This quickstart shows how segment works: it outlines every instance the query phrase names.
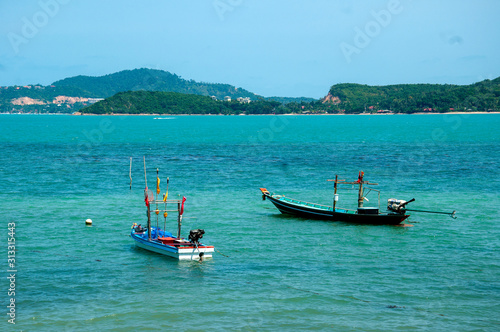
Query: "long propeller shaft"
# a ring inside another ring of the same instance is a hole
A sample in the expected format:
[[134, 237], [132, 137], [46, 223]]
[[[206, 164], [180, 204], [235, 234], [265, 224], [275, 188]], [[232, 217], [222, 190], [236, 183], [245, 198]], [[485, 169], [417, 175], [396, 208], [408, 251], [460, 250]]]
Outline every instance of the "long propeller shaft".
[[406, 211], [419, 212], [427, 213], [442, 214], [448, 215], [453, 218], [455, 219], [457, 218], [455, 214], [456, 214], [456, 211], [451, 212], [442, 212], [434, 211], [420, 210], [410, 209], [406, 209]]

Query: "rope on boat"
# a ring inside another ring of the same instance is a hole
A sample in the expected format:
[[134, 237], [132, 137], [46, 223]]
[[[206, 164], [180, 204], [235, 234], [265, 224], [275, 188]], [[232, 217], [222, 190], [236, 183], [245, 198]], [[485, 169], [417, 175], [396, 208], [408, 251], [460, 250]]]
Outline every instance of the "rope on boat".
[[226, 255], [221, 253], [220, 251], [214, 248], [215, 250], [216, 251], [223, 256], [228, 258], [230, 257]]

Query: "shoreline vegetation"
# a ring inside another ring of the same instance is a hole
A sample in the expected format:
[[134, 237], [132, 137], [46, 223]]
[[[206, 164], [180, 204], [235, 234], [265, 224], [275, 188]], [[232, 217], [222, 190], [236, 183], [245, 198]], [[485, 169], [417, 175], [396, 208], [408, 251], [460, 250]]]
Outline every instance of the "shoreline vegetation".
[[341, 89], [338, 85], [332, 87], [328, 95], [324, 99], [308, 102], [292, 102], [285, 104], [276, 101], [260, 99], [255, 101], [242, 98], [234, 100], [228, 97], [223, 100], [218, 100], [212, 97], [171, 92], [141, 91], [122, 92], [80, 110], [81, 114], [156, 114], [161, 115], [192, 114], [207, 115], [211, 114], [234, 115], [283, 114], [414, 114], [440, 114], [454, 112], [500, 112], [499, 102], [500, 96], [500, 83], [490, 83], [487, 88], [483, 86], [483, 98], [479, 98], [475, 88], [464, 89], [460, 87], [451, 87], [449, 91], [436, 92], [434, 86], [407, 85], [395, 87], [378, 87], [351, 85]]
[[294, 114], [298, 115], [321, 114], [420, 114], [493, 113], [500, 112], [500, 77], [467, 85], [435, 84], [404, 84], [379, 86], [345, 83], [332, 85], [326, 96], [320, 99], [283, 97], [263, 97], [242, 89], [227, 84], [196, 82], [192, 80], [185, 80], [178, 76], [165, 71], [144, 69], [127, 70], [112, 74], [98, 77], [78, 76], [64, 79], [47, 86], [36, 85], [8, 87], [0, 87], [0, 113], [42, 113], [131, 115], [135, 114], [150, 115], [227, 115]]
[[364, 113], [342, 114], [300, 114], [293, 113], [277, 114], [272, 113], [270, 114], [229, 114], [231, 115], [223, 114], [170, 114], [166, 113], [158, 114], [154, 113], [132, 114], [124, 113], [116, 114], [112, 113], [108, 114], [96, 114], [76, 112], [72, 113], [30, 113], [0, 112], [0, 115], [39, 115], [43, 116], [50, 115], [75, 116], [152, 116], [165, 117], [182, 116], [344, 116], [348, 115], [363, 116], [367, 116], [371, 115], [375, 116], [408, 115], [471, 115], [500, 114], [500, 111], [485, 112], [481, 112], [456, 112], [434, 113], [423, 112], [419, 113]]
[[[60, 114], [60, 115], [83, 116], [343, 116], [348, 115], [365, 116], [372, 115], [379, 116], [402, 115], [456, 115], [489, 114], [500, 114], [500, 111], [490, 112], [486, 112], [456, 112], [434, 113], [425, 112], [417, 113], [364, 113], [342, 114], [330, 114], [326, 113], [322, 114], [299, 114], [295, 113], [277, 114], [272, 113], [270, 114], [229, 114], [231, 115], [223, 114], [171, 114], [167, 113], [157, 114], [153, 113], [145, 114], [132, 114], [124, 113], [116, 114], [112, 113], [108, 114], [96, 114], [84, 113], [76, 112], [72, 114]], [[5, 113], [0, 113], [1, 114], [7, 114]]]

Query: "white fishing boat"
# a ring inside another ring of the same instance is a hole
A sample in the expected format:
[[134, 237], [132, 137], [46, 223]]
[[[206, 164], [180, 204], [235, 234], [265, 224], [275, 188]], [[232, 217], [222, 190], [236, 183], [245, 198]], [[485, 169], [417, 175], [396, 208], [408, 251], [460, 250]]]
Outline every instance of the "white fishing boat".
[[[190, 237], [190, 241], [180, 237], [176, 237], [170, 233], [159, 228], [153, 227], [146, 229], [143, 228], [139, 225], [133, 225], [131, 236], [137, 246], [141, 248], [181, 260], [201, 260], [212, 257], [214, 250], [214, 246], [210, 246], [199, 243], [197, 240]], [[204, 230], [190, 230], [190, 235], [195, 234], [195, 238], [200, 235], [204, 234]], [[149, 236], [151, 232], [151, 239]]]
[[[187, 240], [181, 237], [181, 228], [184, 211], [185, 197], [180, 200], [168, 200], [168, 188], [169, 180], [167, 177], [167, 190], [162, 199], [157, 199], [160, 192], [160, 181], [157, 168], [157, 183], [156, 200], [154, 194], [147, 186], [147, 179], [146, 177], [145, 202], [147, 209], [147, 226], [144, 227], [140, 224], [134, 223], [130, 234], [137, 247], [181, 260], [197, 260], [201, 261], [207, 258], [211, 258], [215, 249], [214, 246], [205, 245], [199, 242], [204, 234], [204, 230], [200, 229], [191, 230]], [[175, 213], [177, 220], [177, 237], [165, 230], [166, 226], [168, 212]], [[159, 228], [159, 224], [160, 212], [164, 219], [164, 229]], [[156, 218], [156, 227], [152, 226], [152, 221], [153, 213]]]

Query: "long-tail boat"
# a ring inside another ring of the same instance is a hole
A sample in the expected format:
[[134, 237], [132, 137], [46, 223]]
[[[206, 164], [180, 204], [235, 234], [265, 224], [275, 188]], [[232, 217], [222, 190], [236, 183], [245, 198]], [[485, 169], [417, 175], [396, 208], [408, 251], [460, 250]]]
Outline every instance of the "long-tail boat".
[[[347, 222], [363, 224], [386, 225], [396, 225], [400, 224], [410, 216], [407, 211], [447, 214], [455, 218], [455, 210], [451, 213], [407, 209], [405, 206], [414, 201], [414, 198], [408, 201], [396, 199], [388, 199], [387, 211], [380, 213], [380, 191], [367, 187], [363, 187], [366, 185], [378, 185], [364, 180], [364, 172], [360, 171], [358, 176], [358, 180], [353, 182], [340, 181], [336, 175], [335, 180], [327, 180], [334, 182], [334, 194], [333, 205], [331, 206], [308, 202], [287, 197], [284, 195], [272, 194], [265, 188], [260, 188], [263, 200], [268, 199], [276, 206], [281, 213], [305, 218]], [[359, 185], [358, 194], [358, 206], [356, 210], [340, 208], [336, 206], [339, 196], [337, 192], [339, 184]], [[379, 207], [364, 207], [364, 201], [367, 200], [366, 195], [372, 191], [378, 192]]]
[[[158, 194], [160, 194], [158, 171], [157, 168], [157, 181], [156, 200], [154, 194], [147, 186], [147, 179], [146, 177], [145, 199], [144, 199], [147, 209], [147, 226], [144, 228], [141, 224], [133, 223], [130, 235], [138, 247], [175, 258], [181, 260], [197, 260], [201, 261], [206, 258], [211, 258], [214, 251], [214, 246], [205, 245], [199, 242], [206, 231], [199, 229], [191, 230], [189, 234], [188, 240], [181, 237], [181, 228], [184, 209], [185, 197], [181, 200], [168, 200], [168, 190], [169, 178], [167, 178], [167, 190], [162, 199], [158, 200]], [[177, 237], [165, 230], [168, 212], [172, 212], [176, 213], [177, 219]], [[164, 218], [164, 229], [160, 229], [158, 219], [161, 212]], [[153, 226], [151, 221], [153, 212], [157, 220], [156, 227]]]

